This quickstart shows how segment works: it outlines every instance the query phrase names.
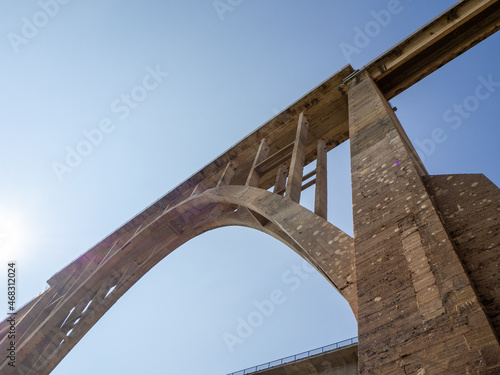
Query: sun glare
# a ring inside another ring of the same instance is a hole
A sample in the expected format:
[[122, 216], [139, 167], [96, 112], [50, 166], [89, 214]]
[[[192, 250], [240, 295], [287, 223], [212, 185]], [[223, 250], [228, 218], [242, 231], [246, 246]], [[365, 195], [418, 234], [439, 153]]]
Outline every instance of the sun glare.
[[9, 213], [9, 214], [0, 211], [0, 257], [3, 261], [14, 260], [18, 260], [22, 254], [23, 242], [23, 237], [26, 235], [23, 221], [19, 215]]

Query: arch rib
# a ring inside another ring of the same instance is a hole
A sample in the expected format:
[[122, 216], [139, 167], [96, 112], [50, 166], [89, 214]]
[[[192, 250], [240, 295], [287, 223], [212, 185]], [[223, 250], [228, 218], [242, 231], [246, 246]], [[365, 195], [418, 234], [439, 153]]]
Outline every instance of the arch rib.
[[[228, 226], [244, 226], [259, 230], [276, 238], [290, 247], [317, 269], [348, 301], [355, 314], [357, 313], [353, 244], [352, 238], [325, 220], [291, 200], [258, 188], [246, 186], [219, 186], [194, 195], [177, 205], [165, 210], [154, 218], [147, 220], [135, 230], [131, 230], [127, 238], [123, 238], [101, 254], [92, 253], [92, 249], [75, 261], [69, 268], [75, 270], [65, 278], [53, 277], [60, 282], [54, 284], [39, 298], [47, 303], [43, 306], [38, 302], [36, 316], [19, 324], [18, 331], [22, 339], [18, 344], [17, 362], [23, 374], [48, 374], [124, 293], [163, 258], [187, 241], [203, 233], [216, 228]], [[0, 365], [0, 370], [6, 370], [6, 361]], [[2, 337], [1, 346], [6, 344], [6, 337]], [[256, 216], [266, 220], [255, 220]]]

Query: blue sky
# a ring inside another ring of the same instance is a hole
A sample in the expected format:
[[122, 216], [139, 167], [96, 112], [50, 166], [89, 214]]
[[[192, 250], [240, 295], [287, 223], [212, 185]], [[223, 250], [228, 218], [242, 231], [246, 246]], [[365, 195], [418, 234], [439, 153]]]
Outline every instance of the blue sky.
[[[0, 261], [17, 260], [19, 271], [18, 306], [27, 302], [45, 288], [46, 279], [182, 181], [348, 63], [343, 48], [348, 44], [358, 49], [348, 59], [358, 69], [455, 3], [451, 1], [372, 0], [368, 1], [220, 0], [217, 11], [212, 0], [175, 1], [111, 1], [45, 0], [20, 3], [0, 0], [0, 135]], [[160, 262], [117, 303], [59, 365], [52, 374], [224, 374], [355, 336], [357, 325], [346, 303], [320, 275], [305, 271], [304, 279], [291, 281], [292, 270], [306, 265], [291, 249], [261, 233], [242, 228], [227, 228], [209, 232], [191, 241]], [[500, 35], [493, 36], [391, 101], [403, 125], [431, 174], [482, 173], [500, 186], [499, 151], [500, 86]], [[349, 146], [347, 142], [329, 153], [329, 221], [352, 235]], [[256, 310], [255, 303], [269, 298], [275, 290], [282, 293], [281, 303], [242, 343], [229, 347], [224, 340], [224, 333], [235, 334], [240, 317], [245, 319]], [[70, 156], [95, 128], [107, 130], [79, 160]], [[356, 34], [375, 22], [379, 25], [361, 48], [356, 47]], [[311, 207], [312, 192], [306, 192], [303, 205]], [[377, 16], [384, 9], [391, 19]], [[61, 170], [69, 157], [72, 166]]]

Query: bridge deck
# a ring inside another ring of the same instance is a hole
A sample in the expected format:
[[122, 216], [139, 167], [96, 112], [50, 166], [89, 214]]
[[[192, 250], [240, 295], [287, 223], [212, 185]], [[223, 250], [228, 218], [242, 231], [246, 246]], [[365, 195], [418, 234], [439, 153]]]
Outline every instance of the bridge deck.
[[282, 374], [286, 375], [295, 374], [303, 374], [304, 369], [307, 369], [309, 374], [311, 369], [315, 370], [319, 373], [328, 374], [322, 372], [326, 367], [337, 375], [346, 375], [357, 374], [357, 347], [358, 337], [345, 340], [329, 345], [273, 361], [235, 372], [227, 375], [269, 374], [273, 374], [277, 375]]

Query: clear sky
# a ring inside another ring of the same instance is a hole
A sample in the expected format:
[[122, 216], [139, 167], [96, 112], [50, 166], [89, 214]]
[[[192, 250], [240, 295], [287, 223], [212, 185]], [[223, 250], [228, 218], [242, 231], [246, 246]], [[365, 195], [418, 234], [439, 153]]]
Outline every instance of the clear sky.
[[[397, 0], [306, 1], [286, 0], [99, 1], [59, 0], [20, 2], [0, 0], [0, 266], [6, 276], [6, 260], [18, 261], [18, 306], [27, 302], [45, 288], [47, 279], [111, 232], [349, 62], [358, 69], [453, 4], [454, 0], [425, 1]], [[262, 233], [242, 228], [224, 228], [199, 236], [168, 256], [126, 293], [60, 364], [52, 374], [193, 374], [221, 375], [356, 336], [356, 322], [344, 299], [317, 273], [307, 273], [308, 279], [291, 281], [290, 274], [297, 267], [303, 267], [301, 259], [289, 248]], [[482, 173], [500, 186], [499, 150], [500, 86], [500, 35], [495, 35], [391, 101], [430, 174]], [[352, 236], [348, 141], [329, 154], [329, 220]], [[283, 301], [243, 342], [233, 346], [225, 344], [224, 334], [235, 334], [240, 319], [246, 319], [256, 308], [254, 302], [269, 298], [274, 289], [283, 292]], [[78, 147], [99, 126], [107, 130], [91, 149]], [[311, 206], [311, 192], [305, 193], [304, 206]], [[359, 31], [372, 35], [363, 40]], [[125, 100], [133, 91], [136, 99]]]

